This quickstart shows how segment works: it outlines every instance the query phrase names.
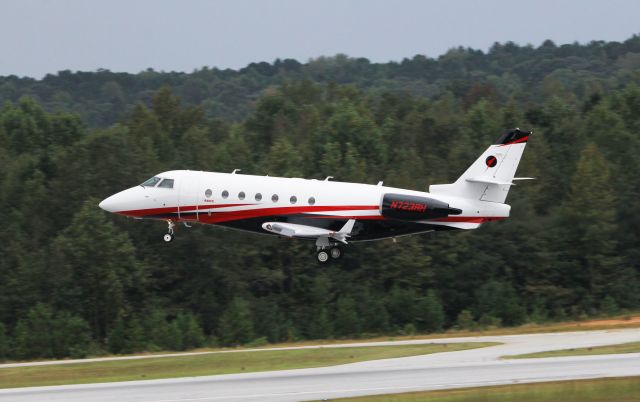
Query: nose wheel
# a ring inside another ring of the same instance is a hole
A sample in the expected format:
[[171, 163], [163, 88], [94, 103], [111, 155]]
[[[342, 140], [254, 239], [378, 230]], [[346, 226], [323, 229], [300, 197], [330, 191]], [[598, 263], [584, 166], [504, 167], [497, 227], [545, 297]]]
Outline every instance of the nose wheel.
[[167, 233], [163, 236], [163, 240], [168, 243], [168, 242], [172, 242], [174, 238], [174, 231], [175, 223], [174, 223], [170, 220], [167, 221], [168, 225], [168, 233]]

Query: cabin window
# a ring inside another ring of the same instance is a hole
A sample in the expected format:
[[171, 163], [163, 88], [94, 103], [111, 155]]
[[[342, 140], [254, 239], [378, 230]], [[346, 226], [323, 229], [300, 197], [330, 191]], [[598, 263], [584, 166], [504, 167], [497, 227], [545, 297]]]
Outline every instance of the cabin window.
[[314, 197], [310, 197], [308, 200], [308, 204], [310, 205], [314, 205], [316, 202], [316, 201]]
[[158, 177], [153, 177], [140, 184], [144, 187], [154, 187], [161, 179]]
[[291, 204], [295, 204], [297, 201], [297, 197], [295, 196], [291, 196], [290, 198], [290, 202]]
[[272, 200], [274, 203], [278, 201], [279, 198], [277, 194], [273, 194], [271, 200], [272, 198]]
[[261, 201], [262, 197], [261, 193], [256, 193], [255, 198], [256, 201]]
[[230, 193], [226, 190], [224, 190], [221, 195], [223, 199], [224, 199], [228, 198], [229, 194]]
[[158, 188], [165, 188], [172, 189], [174, 185], [174, 179], [163, 179], [158, 186]]
[[244, 200], [245, 198], [245, 194], [244, 192], [240, 192], [238, 195], [238, 197], [240, 200]]
[[205, 192], [205, 196], [206, 198], [210, 198], [212, 195], [212, 191], [211, 189], [207, 189]]

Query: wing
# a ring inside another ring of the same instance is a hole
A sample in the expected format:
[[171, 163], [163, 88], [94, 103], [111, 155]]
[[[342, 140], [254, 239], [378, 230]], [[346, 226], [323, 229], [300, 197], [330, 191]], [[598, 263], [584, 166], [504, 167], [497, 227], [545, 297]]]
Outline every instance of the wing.
[[333, 239], [342, 243], [347, 244], [346, 239], [351, 235], [356, 219], [350, 219], [345, 224], [338, 232], [312, 226], [279, 222], [267, 222], [262, 225], [263, 229], [269, 232], [288, 237], [305, 238], [312, 238], [321, 239], [319, 238]]

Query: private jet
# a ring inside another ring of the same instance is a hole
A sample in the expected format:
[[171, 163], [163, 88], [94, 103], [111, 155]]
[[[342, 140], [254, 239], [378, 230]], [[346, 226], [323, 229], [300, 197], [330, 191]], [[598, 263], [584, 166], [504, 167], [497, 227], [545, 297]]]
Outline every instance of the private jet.
[[317, 259], [321, 264], [343, 256], [343, 246], [352, 242], [369, 241], [442, 230], [475, 229], [488, 222], [503, 220], [509, 216], [510, 206], [505, 203], [510, 187], [518, 180], [532, 179], [528, 177], [514, 177], [531, 131], [512, 129], [502, 134], [454, 183], [431, 185], [428, 192], [384, 186], [382, 181], [375, 185], [333, 181], [331, 175], [323, 180], [261, 176], [240, 174], [238, 169], [228, 173], [182, 170], [167, 171], [150, 178], [142, 183], [106, 198], [98, 206], [106, 211], [133, 218], [163, 220], [168, 224], [168, 231], [164, 236], [164, 242], [173, 242], [175, 224], [181, 222], [187, 227], [194, 223], [217, 225], [252, 232], [291, 238], [315, 241]]

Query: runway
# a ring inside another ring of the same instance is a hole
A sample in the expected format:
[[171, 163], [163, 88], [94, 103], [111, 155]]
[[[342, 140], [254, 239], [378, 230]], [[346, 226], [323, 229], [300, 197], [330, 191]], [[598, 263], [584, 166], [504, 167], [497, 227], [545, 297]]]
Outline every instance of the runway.
[[534, 359], [500, 360], [501, 356], [559, 349], [575, 348], [640, 341], [640, 329], [617, 330], [435, 339], [324, 346], [324, 347], [367, 346], [394, 344], [477, 342], [501, 342], [503, 345], [471, 350], [364, 362], [320, 368], [145, 381], [11, 389], [0, 390], [0, 401], [24, 402], [47, 401], [133, 402], [226, 401], [302, 401], [352, 396], [488, 385], [618, 376], [640, 375], [640, 353]]

